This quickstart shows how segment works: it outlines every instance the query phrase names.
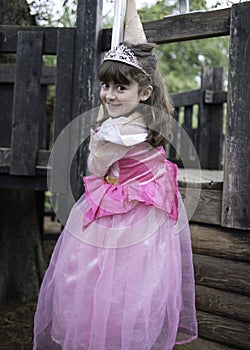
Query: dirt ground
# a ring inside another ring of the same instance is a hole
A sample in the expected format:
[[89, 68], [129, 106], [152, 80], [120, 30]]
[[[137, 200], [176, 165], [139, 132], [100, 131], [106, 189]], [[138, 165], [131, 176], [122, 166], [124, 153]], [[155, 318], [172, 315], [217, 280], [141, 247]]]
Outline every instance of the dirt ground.
[[35, 301], [34, 303], [14, 304], [6, 306], [5, 310], [0, 314], [0, 350], [32, 350], [32, 337], [33, 317], [35, 309]]
[[[34, 302], [14, 304], [10, 304], [5, 306], [3, 310], [0, 311], [0, 350], [32, 350], [33, 330], [33, 319], [36, 306], [35, 300]], [[49, 232], [52, 233], [59, 233], [61, 228], [61, 227], [58, 223], [51, 221], [49, 217], [45, 219], [45, 234]], [[45, 259], [47, 263], [48, 263], [56, 241], [50, 240], [45, 240], [43, 244], [44, 248]]]

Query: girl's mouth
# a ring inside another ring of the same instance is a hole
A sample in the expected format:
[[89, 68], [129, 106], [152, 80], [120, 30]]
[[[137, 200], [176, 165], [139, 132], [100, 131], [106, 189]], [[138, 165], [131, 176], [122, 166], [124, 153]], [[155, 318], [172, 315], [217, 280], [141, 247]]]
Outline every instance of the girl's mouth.
[[119, 108], [121, 105], [122, 104], [117, 104], [107, 103], [106, 108], [107, 106], [107, 109], [111, 110], [115, 110]]
[[120, 106], [122, 104], [116, 104], [108, 102], [107, 105], [111, 108], [116, 108]]

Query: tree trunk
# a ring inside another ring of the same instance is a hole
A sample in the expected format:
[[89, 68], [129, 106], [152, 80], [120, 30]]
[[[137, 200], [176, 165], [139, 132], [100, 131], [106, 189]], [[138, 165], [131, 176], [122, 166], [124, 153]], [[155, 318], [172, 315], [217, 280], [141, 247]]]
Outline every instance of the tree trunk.
[[[19, 189], [0, 189], [0, 221], [1, 225], [0, 234], [0, 308], [7, 302], [20, 301], [30, 301], [36, 299], [44, 270], [44, 262], [42, 248], [40, 229], [40, 222], [38, 217], [37, 204], [37, 197], [35, 191]], [[35, 25], [34, 17], [30, 15], [28, 5], [25, 0], [0, 0], [0, 22], [4, 25]], [[15, 55], [10, 54], [0, 55], [0, 63], [15, 63]], [[11, 122], [11, 107], [9, 113], [5, 111]], [[10, 147], [10, 145], [1, 144], [2, 146]], [[7, 141], [0, 140], [0, 144]], [[12, 94], [11, 89], [8, 93]]]
[[31, 15], [30, 16], [30, 11], [29, 6], [25, 0], [0, 0], [0, 13], [1, 25], [18, 25], [22, 26], [29, 25], [36, 25], [35, 17]]
[[0, 196], [1, 229], [0, 240], [0, 264], [1, 268], [0, 283], [0, 305], [10, 301], [26, 301], [35, 300], [37, 295], [44, 270], [43, 255], [42, 251], [38, 219], [36, 208], [36, 197], [34, 191], [30, 191], [14, 189], [0, 189]]

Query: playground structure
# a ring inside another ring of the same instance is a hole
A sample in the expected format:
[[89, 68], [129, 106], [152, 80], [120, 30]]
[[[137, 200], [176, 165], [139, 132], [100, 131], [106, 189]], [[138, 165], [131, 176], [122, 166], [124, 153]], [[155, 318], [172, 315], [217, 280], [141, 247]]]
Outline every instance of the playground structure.
[[[244, 2], [222, 10], [191, 13], [168, 17], [161, 20], [144, 23], [144, 29], [149, 42], [154, 42], [158, 44], [228, 35], [230, 36], [230, 48], [228, 92], [222, 91], [222, 68], [203, 67], [201, 89], [171, 95], [178, 113], [179, 108], [184, 109], [184, 121], [183, 126], [194, 143], [201, 163], [202, 177], [198, 181], [194, 176], [191, 186], [194, 193], [201, 186], [201, 193], [199, 203], [190, 223], [192, 238], [196, 284], [196, 300], [199, 328], [199, 337], [195, 342], [175, 348], [182, 349], [232, 350], [249, 348], [250, 305], [249, 261], [250, 229], [250, 161], [250, 128], [249, 71], [248, 58], [250, 54], [249, 31], [250, 2]], [[101, 29], [101, 0], [78, 0], [77, 28], [8, 27], [0, 26], [0, 52], [9, 55], [16, 54], [16, 64], [0, 64], [0, 188], [27, 188], [42, 193], [47, 189], [47, 168], [51, 144], [70, 121], [82, 113], [98, 105], [96, 69], [101, 59], [102, 52], [109, 50], [111, 39], [111, 29]], [[83, 189], [80, 179], [86, 167], [86, 146], [78, 151], [77, 162], [71, 181], [74, 193], [79, 196]], [[46, 102], [48, 87], [55, 84], [55, 104], [53, 120], [48, 120], [46, 114]], [[224, 142], [225, 154], [223, 158], [222, 119], [223, 121], [223, 103], [227, 103], [227, 129]], [[56, 67], [42, 67], [42, 55], [56, 55], [57, 61]], [[198, 128], [192, 129], [193, 105], [199, 105]], [[184, 177], [179, 177], [180, 192], [185, 196], [186, 181]], [[176, 151], [172, 148], [169, 155], [171, 160], [178, 162]], [[91, 125], [86, 121], [84, 128], [89, 129]], [[190, 161], [190, 169], [193, 164], [189, 153]]]

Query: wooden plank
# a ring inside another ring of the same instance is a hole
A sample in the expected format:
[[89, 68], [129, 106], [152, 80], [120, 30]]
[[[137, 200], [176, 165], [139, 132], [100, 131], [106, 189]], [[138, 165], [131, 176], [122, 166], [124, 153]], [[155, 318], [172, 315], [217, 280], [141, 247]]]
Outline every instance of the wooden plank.
[[50, 154], [50, 151], [46, 150], [40, 150], [38, 151], [37, 160], [36, 169], [41, 168], [45, 168], [47, 170], [48, 163]]
[[[77, 21], [75, 47], [73, 86], [72, 117], [74, 118], [100, 104], [99, 90], [99, 86], [97, 74], [97, 69], [100, 64], [101, 54], [101, 38], [102, 30], [101, 26], [102, 22], [102, 0], [78, 0], [77, 15]], [[82, 180], [82, 176], [86, 173], [86, 161], [88, 149], [88, 143], [82, 147], [77, 156], [77, 165], [72, 167], [72, 178], [71, 185], [73, 192], [78, 198], [84, 191]], [[89, 118], [84, 118], [83, 133], [88, 135], [89, 133], [92, 122]]]
[[195, 340], [189, 343], [181, 345], [178, 345], [174, 347], [174, 350], [239, 350], [238, 348], [225, 345], [226, 344], [217, 343], [200, 337]]
[[40, 92], [39, 111], [40, 119], [38, 129], [38, 149], [48, 149], [50, 145], [50, 140], [49, 115], [47, 115], [46, 100], [47, 100], [48, 90], [46, 85], [42, 85], [41, 88]]
[[[54, 116], [54, 127], [53, 138], [55, 143], [59, 135], [70, 122], [71, 120], [71, 98], [68, 96], [72, 96], [73, 82], [74, 49], [75, 39], [75, 32], [66, 28], [64, 28], [58, 31], [57, 63], [56, 86]], [[52, 167], [55, 171], [51, 171], [51, 177], [50, 190], [53, 192], [66, 193], [68, 189], [67, 187], [68, 169], [70, 169], [69, 159], [70, 145], [70, 140], [65, 138], [65, 142], [61, 142], [59, 152], [54, 152]]]
[[199, 311], [197, 312], [199, 327], [199, 335], [204, 338], [228, 345], [234, 347], [239, 350], [249, 350], [250, 337], [249, 328], [250, 330], [250, 325], [249, 323], [231, 319], [225, 317], [219, 316], [204, 312]]
[[11, 159], [11, 149], [9, 148], [5, 148], [1, 147], [0, 150], [0, 166], [5, 167], [10, 167]]
[[37, 191], [46, 191], [47, 189], [47, 185], [46, 172], [41, 175], [31, 176], [13, 176], [8, 174], [4, 174], [0, 172], [0, 187], [10, 189], [8, 188], [23, 189], [30, 189]]
[[237, 260], [241, 261], [250, 262], [250, 232], [246, 233], [245, 231], [239, 230], [232, 230], [213, 225], [203, 225], [192, 223], [191, 222], [190, 227], [192, 242], [192, 248], [194, 253], [229, 259]]
[[[185, 206], [190, 218], [189, 208], [193, 208], [193, 203], [199, 198], [196, 209], [192, 216], [191, 221], [194, 222], [204, 223], [216, 225], [220, 225], [221, 217], [222, 185], [223, 177], [223, 172], [214, 170], [184, 169], [179, 169], [178, 174], [178, 180], [179, 190], [182, 196], [185, 200]], [[188, 186], [188, 198], [186, 198], [186, 189]]]
[[223, 68], [217, 67], [202, 67], [201, 84], [201, 99], [199, 109], [198, 141], [198, 153], [201, 166], [204, 169], [221, 169], [222, 153], [222, 139], [223, 117], [223, 104], [210, 104], [204, 103], [204, 98], [206, 90], [222, 90], [224, 81], [223, 78]]
[[[58, 28], [47, 27], [35, 26], [5, 26], [7, 25], [1, 26], [0, 24], [0, 33], [2, 37], [0, 48], [0, 53], [15, 53], [17, 46], [17, 36], [19, 31], [26, 32], [24, 31], [41, 32], [41, 30], [44, 34], [44, 38], [43, 53], [46, 54], [56, 54], [57, 40], [57, 34]], [[70, 29], [74, 32], [74, 27]]]
[[179, 187], [180, 193], [185, 200], [185, 207], [189, 216], [189, 208], [193, 208], [193, 203], [199, 198], [196, 209], [190, 220], [192, 222], [196, 222], [217, 225], [219, 225], [221, 220], [221, 208], [222, 192], [219, 190], [201, 189], [193, 188], [189, 189], [188, 196], [186, 199], [186, 187]]
[[[176, 148], [172, 146], [174, 145], [169, 144], [167, 148], [167, 158], [170, 160], [174, 161], [176, 164], [178, 154]], [[177, 124], [179, 121], [179, 115], [180, 109], [179, 107], [175, 107], [174, 115], [173, 116], [174, 120], [176, 120]], [[172, 133], [173, 139], [177, 139], [178, 137], [178, 132], [177, 128], [173, 128]]]
[[221, 104], [227, 102], [227, 91], [218, 91], [210, 90], [206, 89], [204, 92], [204, 102], [207, 104]]
[[[102, 2], [101, 0], [79, 0], [77, 10], [77, 21], [74, 64], [74, 83], [73, 118], [94, 107], [99, 106], [99, 84], [93, 82], [98, 81], [97, 76], [97, 69], [100, 63], [100, 54], [101, 50], [100, 43], [101, 34]], [[87, 12], [90, 16], [85, 16]]]
[[183, 126], [184, 126], [186, 131], [192, 129], [192, 120], [193, 110], [193, 106], [185, 106], [184, 113], [184, 122]]
[[224, 166], [225, 170], [223, 193], [222, 216], [222, 226], [250, 230], [250, 205], [249, 201], [250, 195], [250, 170], [249, 166], [250, 144], [250, 110], [249, 87], [249, 79], [250, 69], [249, 65], [250, 47], [249, 35], [250, 29], [250, 23], [249, 19], [250, 9], [250, 2], [245, 2], [232, 6], [232, 13], [230, 35], [231, 35], [229, 65], [228, 109], [227, 112], [227, 126], [225, 146], [225, 162]]
[[249, 268], [249, 264], [245, 262], [235, 261], [230, 260], [221, 258], [213, 257], [202, 255], [194, 254], [194, 258], [195, 278], [196, 284], [220, 289], [224, 290], [238, 293], [250, 296], [250, 283]]
[[236, 293], [228, 292], [209, 287], [196, 285], [196, 306], [197, 310], [202, 311], [208, 312], [212, 314], [219, 315], [245, 322], [250, 322], [250, 300], [249, 296], [242, 295]]
[[[37, 169], [40, 168], [45, 168], [47, 169], [48, 162], [50, 154], [50, 151], [46, 150], [38, 150], [37, 159], [36, 165]], [[0, 166], [3, 167], [10, 167], [11, 163], [11, 155], [12, 151], [11, 148], [0, 148]]]
[[193, 152], [193, 147], [194, 136], [192, 126], [193, 106], [185, 106], [184, 109], [184, 122], [182, 123], [182, 127], [185, 131], [191, 140], [192, 144], [187, 145], [187, 141], [182, 138], [180, 138], [180, 142], [181, 144], [180, 148], [181, 152], [182, 160], [185, 160], [185, 165], [187, 160], [192, 162]]
[[0, 64], [0, 83], [9, 83], [13, 84], [15, 79], [15, 65], [11, 64]]
[[[213, 37], [229, 35], [230, 21], [230, 8], [221, 10], [198, 12], [194, 12], [173, 16], [166, 17], [160, 20], [142, 23], [149, 42], [160, 43], [178, 42], [179, 41], [199, 39], [209, 37]], [[45, 27], [24, 27], [0, 26], [0, 32], [2, 36], [0, 51], [4, 53], [14, 53], [16, 49], [17, 31], [23, 31], [27, 30], [38, 31], [43, 30], [45, 39], [43, 52], [46, 54], [55, 54], [56, 52], [57, 28]], [[102, 51], [106, 51], [110, 48], [111, 40], [111, 35], [112, 29], [103, 29], [102, 38]], [[74, 30], [74, 28], [69, 29]]]
[[197, 90], [186, 91], [175, 93], [170, 94], [170, 96], [173, 102], [175, 108], [183, 106], [189, 106], [197, 104], [201, 103], [200, 102], [200, 96], [201, 92], [200, 89], [195, 89]]
[[46, 67], [42, 66], [41, 77], [41, 84], [44, 85], [53, 85], [55, 84], [56, 76], [56, 67]]
[[219, 170], [213, 170], [185, 168], [186, 169], [182, 168], [178, 169], [178, 183], [180, 187], [185, 187], [188, 185], [189, 187], [209, 189], [211, 190], [213, 189], [222, 190], [223, 180], [223, 171]]
[[54, 142], [58, 136], [61, 132], [71, 120], [71, 99], [68, 97], [72, 95], [73, 66], [74, 56], [74, 48], [75, 32], [67, 28], [63, 28], [58, 31], [58, 35], [57, 58], [56, 82], [55, 103], [54, 118], [55, 122], [54, 131]]
[[[8, 83], [13, 84], [15, 80], [15, 72], [16, 68], [15, 65], [7, 64], [0, 64], [0, 83]], [[44, 67], [43, 65], [41, 75], [41, 84], [44, 85], [54, 85], [55, 83], [56, 71], [56, 67]], [[6, 85], [4, 85], [5, 89]]]
[[18, 46], [16, 66], [16, 78], [14, 90], [14, 101], [13, 114], [12, 137], [11, 143], [12, 151], [12, 156], [10, 173], [13, 175], [34, 175], [35, 171], [36, 159], [38, 147], [39, 128], [40, 116], [41, 82], [40, 84], [41, 72], [42, 54], [43, 32], [18, 32]]
[[13, 95], [13, 84], [6, 84], [4, 85], [0, 85], [0, 97], [1, 95], [0, 102], [0, 134], [0, 147], [10, 147], [11, 139], [11, 131], [12, 115], [13, 105], [12, 107]]
[[[230, 21], [230, 8], [226, 9], [200, 12], [194, 12], [172, 16], [168, 16], [160, 20], [143, 23], [144, 30], [148, 40], [148, 42], [153, 42], [159, 44], [198, 39], [210, 37], [215, 37], [229, 35]], [[111, 37], [111, 29], [103, 29], [102, 46], [103, 51], [110, 49]]]

